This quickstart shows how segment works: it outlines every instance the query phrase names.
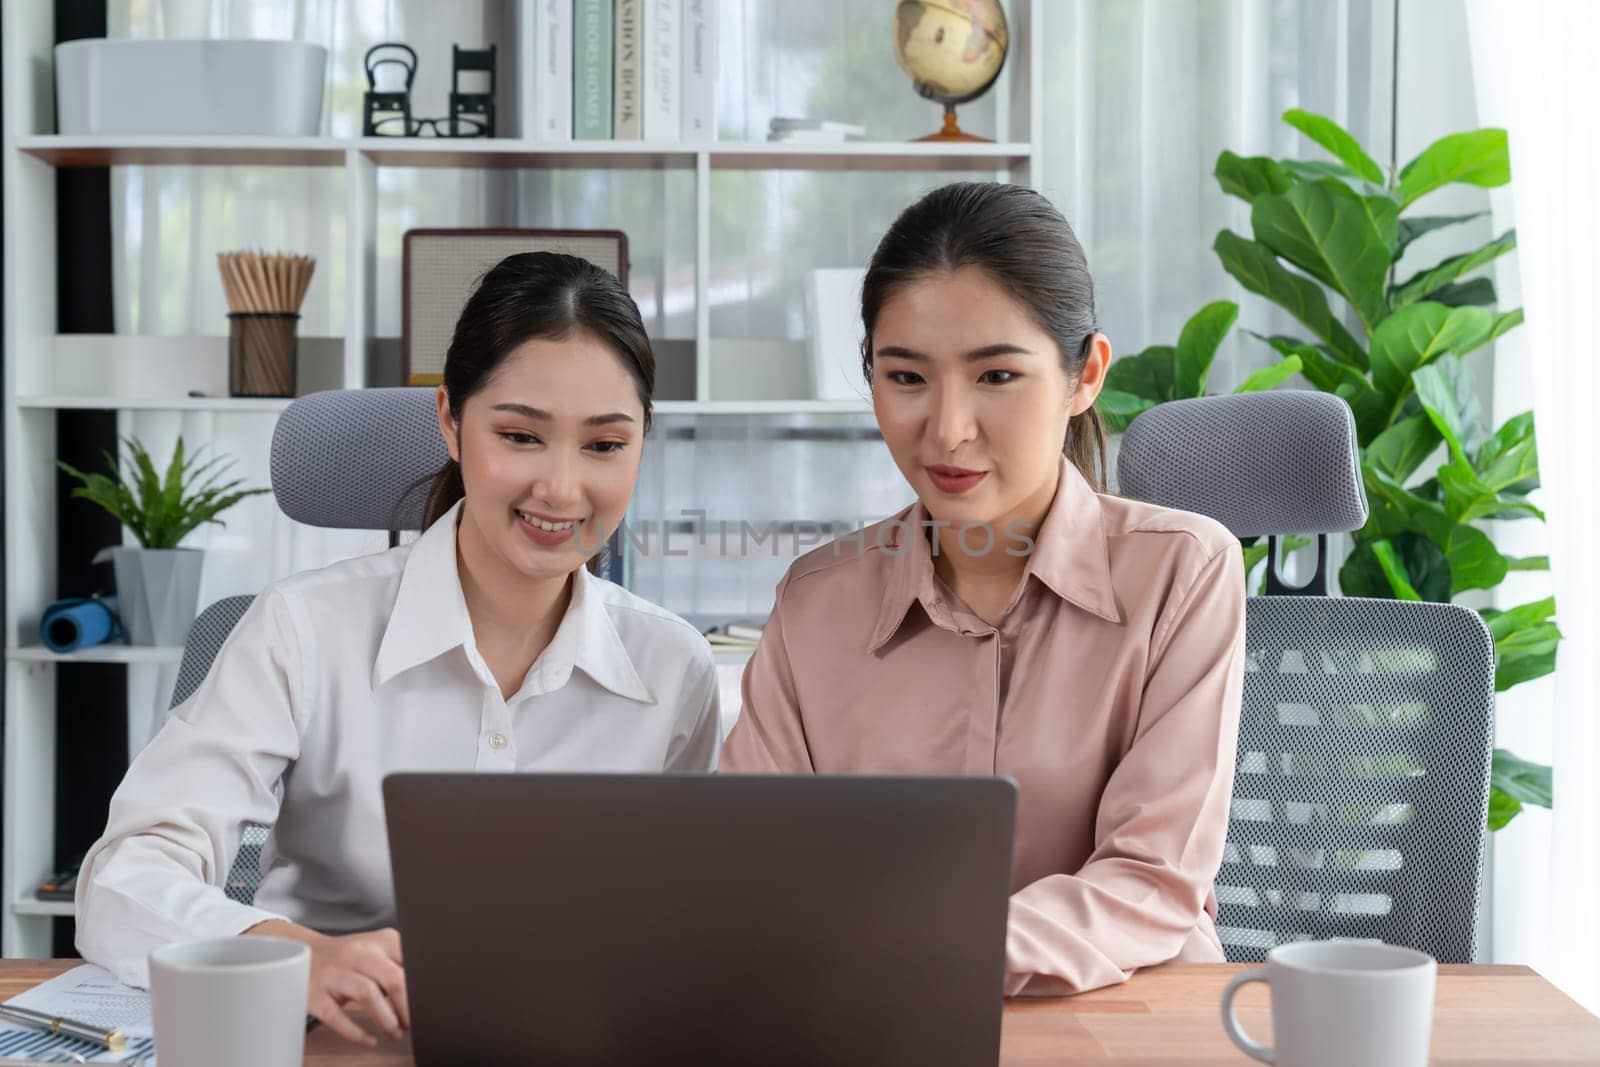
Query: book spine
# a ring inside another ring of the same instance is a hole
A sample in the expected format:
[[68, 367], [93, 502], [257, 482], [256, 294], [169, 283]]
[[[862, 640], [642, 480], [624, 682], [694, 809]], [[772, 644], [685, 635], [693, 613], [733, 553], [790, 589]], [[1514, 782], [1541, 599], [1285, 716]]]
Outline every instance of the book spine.
[[716, 85], [715, 0], [681, 0], [684, 6], [682, 48], [683, 54], [681, 139], [687, 142], [708, 142], [716, 139], [715, 94]]
[[614, 0], [576, 0], [573, 46], [573, 116], [574, 138], [580, 140], [603, 140], [612, 138], [614, 113], [613, 102], [613, 54], [615, 42], [613, 23]]
[[613, 135], [617, 140], [640, 139], [642, 135], [641, 91], [642, 53], [641, 26], [644, 0], [616, 0], [615, 8], [614, 99], [614, 116]]
[[677, 141], [681, 132], [681, 42], [682, 0], [646, 0], [642, 32], [644, 62], [642, 80], [643, 138], [648, 141]]
[[536, 0], [537, 5], [535, 21], [537, 74], [534, 106], [536, 139], [549, 142], [571, 141], [572, 137], [572, 68], [573, 0]]

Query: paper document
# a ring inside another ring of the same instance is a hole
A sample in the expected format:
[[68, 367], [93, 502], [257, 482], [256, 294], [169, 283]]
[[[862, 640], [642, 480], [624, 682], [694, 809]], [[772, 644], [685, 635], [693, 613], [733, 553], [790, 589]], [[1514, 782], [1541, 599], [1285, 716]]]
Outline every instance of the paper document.
[[41, 984], [6, 1003], [97, 1026], [120, 1029], [127, 1040], [124, 1049], [112, 1052], [83, 1039], [53, 1034], [44, 1029], [0, 1018], [0, 1056], [75, 1063], [69, 1054], [76, 1053], [90, 1062], [142, 1062], [147, 1066], [155, 1064], [150, 994], [120, 983], [105, 969], [95, 965], [81, 965]]

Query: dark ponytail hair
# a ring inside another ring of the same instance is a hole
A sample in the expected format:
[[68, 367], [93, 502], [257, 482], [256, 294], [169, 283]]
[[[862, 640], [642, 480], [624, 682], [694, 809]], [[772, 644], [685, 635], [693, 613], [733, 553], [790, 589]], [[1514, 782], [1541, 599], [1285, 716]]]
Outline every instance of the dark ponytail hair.
[[[930, 274], [954, 272], [965, 267], [976, 267], [1029, 311], [1037, 325], [1056, 341], [1069, 381], [1079, 380], [1096, 333], [1093, 283], [1082, 248], [1066, 218], [1041, 194], [1025, 187], [999, 183], [957, 182], [932, 191], [903, 211], [879, 242], [863, 281], [862, 314], [866, 339], [863, 345], [863, 370], [870, 386], [873, 364], [872, 335], [877, 318], [885, 303], [902, 288]], [[1105, 430], [1093, 406], [1070, 419], [1062, 452], [1097, 490], [1104, 491], [1106, 462]]]
[[[464, 402], [487, 386], [511, 352], [524, 343], [535, 339], [564, 340], [577, 331], [588, 332], [611, 349], [631, 376], [644, 412], [644, 430], [650, 427], [656, 362], [636, 304], [615, 276], [582, 258], [549, 252], [511, 254], [486, 273], [460, 313], [446, 357], [443, 376], [453, 418], [459, 427]], [[466, 495], [459, 466], [449, 459], [427, 482], [424, 526], [430, 526]]]

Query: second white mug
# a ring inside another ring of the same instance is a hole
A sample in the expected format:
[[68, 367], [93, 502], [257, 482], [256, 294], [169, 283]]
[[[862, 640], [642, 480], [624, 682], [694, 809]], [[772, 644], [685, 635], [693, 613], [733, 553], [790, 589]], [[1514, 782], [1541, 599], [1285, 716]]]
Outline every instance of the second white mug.
[[[1411, 949], [1374, 943], [1346, 941], [1315, 941], [1281, 945], [1269, 951], [1265, 965], [1241, 973], [1231, 981], [1221, 997], [1222, 1022], [1232, 1041], [1253, 1058], [1283, 1067], [1427, 1067], [1432, 1024], [1436, 967], [1433, 957]], [[1274, 1044], [1264, 1047], [1243, 1031], [1233, 1010], [1234, 994], [1245, 984], [1259, 981], [1270, 985]]]

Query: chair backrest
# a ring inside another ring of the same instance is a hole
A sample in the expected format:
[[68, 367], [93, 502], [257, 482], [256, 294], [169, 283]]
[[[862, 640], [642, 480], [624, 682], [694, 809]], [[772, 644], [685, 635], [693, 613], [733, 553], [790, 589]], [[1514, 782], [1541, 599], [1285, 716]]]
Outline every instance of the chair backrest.
[[449, 458], [437, 425], [435, 390], [422, 387], [325, 391], [296, 399], [279, 418], [273, 434], [270, 469], [273, 492], [281, 510], [295, 521], [326, 528], [386, 530], [417, 530], [423, 527], [427, 479]]
[[[1443, 962], [1473, 961], [1493, 730], [1494, 650], [1488, 630], [1477, 613], [1454, 605], [1373, 599], [1291, 595], [1248, 598], [1242, 716], [1228, 838], [1216, 884], [1219, 932], [1230, 960], [1259, 961], [1276, 943], [1313, 938], [1375, 938], [1424, 950]], [[1240, 536], [1288, 533], [1328, 534], [1356, 529], [1366, 520], [1353, 422], [1344, 401], [1322, 393], [1282, 391], [1174, 402], [1153, 408], [1130, 424], [1119, 454], [1119, 485], [1129, 495], [1214, 516]]]

